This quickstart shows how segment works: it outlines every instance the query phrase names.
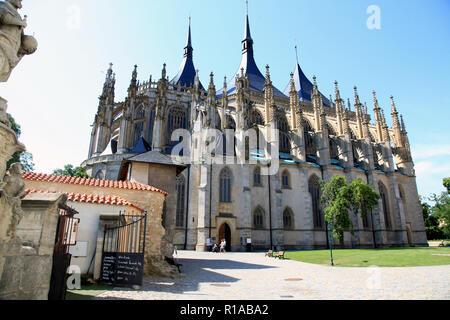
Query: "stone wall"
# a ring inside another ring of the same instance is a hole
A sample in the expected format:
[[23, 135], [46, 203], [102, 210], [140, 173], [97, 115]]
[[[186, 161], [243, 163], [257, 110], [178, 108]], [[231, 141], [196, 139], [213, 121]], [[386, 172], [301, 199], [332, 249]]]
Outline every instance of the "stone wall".
[[22, 208], [24, 212], [24, 216], [19, 225], [15, 236], [8, 241], [2, 241], [0, 244], [0, 272], [1, 276], [0, 281], [0, 300], [47, 300], [50, 286], [50, 281], [52, 270], [53, 251], [59, 212], [58, 205], [66, 202], [67, 196], [58, 194], [33, 194], [25, 197], [22, 201]]

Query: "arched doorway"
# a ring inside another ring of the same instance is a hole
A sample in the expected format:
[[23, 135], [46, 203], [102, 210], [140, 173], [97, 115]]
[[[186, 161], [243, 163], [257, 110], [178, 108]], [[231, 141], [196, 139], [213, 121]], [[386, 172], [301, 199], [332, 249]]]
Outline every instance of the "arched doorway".
[[223, 238], [224, 239], [226, 240], [226, 251], [229, 252], [231, 251], [231, 230], [228, 224], [227, 223], [223, 223], [219, 229], [219, 236], [218, 243], [219, 241], [219, 245]]

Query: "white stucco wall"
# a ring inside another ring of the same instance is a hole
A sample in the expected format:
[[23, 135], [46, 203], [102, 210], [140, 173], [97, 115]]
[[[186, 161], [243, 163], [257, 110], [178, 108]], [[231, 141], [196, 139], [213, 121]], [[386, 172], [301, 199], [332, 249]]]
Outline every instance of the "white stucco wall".
[[[80, 219], [79, 228], [77, 238], [77, 243], [87, 242], [87, 249], [86, 256], [80, 257], [73, 255], [71, 261], [71, 265], [79, 266], [81, 270], [81, 274], [89, 273], [89, 266], [92, 260], [90, 272], [93, 273], [94, 262], [92, 261], [96, 246], [97, 240], [99, 221], [100, 215], [105, 214], [117, 215], [118, 217], [120, 211], [124, 211], [127, 207], [122, 206], [98, 204], [73, 202], [68, 201], [67, 204], [79, 212], [79, 213], [76, 217]], [[74, 251], [72, 248], [71, 253]]]

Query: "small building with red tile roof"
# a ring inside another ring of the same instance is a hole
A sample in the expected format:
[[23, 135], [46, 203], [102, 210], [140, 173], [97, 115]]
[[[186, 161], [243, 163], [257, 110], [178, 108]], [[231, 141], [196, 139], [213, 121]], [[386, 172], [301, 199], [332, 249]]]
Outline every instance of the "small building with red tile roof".
[[[67, 197], [66, 205], [78, 212], [76, 218], [80, 219], [79, 228], [77, 234], [77, 244], [69, 249], [72, 256], [71, 264], [79, 267], [82, 274], [95, 274], [95, 270], [98, 269], [97, 276], [99, 276], [102, 250], [97, 250], [98, 243], [102, 244], [102, 235], [105, 224], [112, 224], [117, 222], [120, 212], [135, 215], [144, 214], [145, 210], [133, 203], [119, 196], [109, 195], [101, 195], [82, 193], [65, 193]], [[27, 194], [42, 194], [55, 193], [47, 190], [26, 189]]]
[[[124, 211], [138, 213], [147, 212], [147, 227], [145, 257], [144, 273], [148, 275], [158, 274], [170, 275], [174, 272], [174, 268], [166, 263], [164, 253], [166, 231], [162, 225], [163, 210], [165, 201], [169, 193], [158, 188], [138, 182], [102, 180], [98, 179], [70, 177], [50, 174], [34, 173], [22, 173], [23, 180], [29, 192], [48, 193], [65, 193], [68, 197], [68, 204], [79, 212], [80, 223], [78, 241], [83, 243], [84, 248], [79, 249], [83, 255], [88, 251], [83, 261], [77, 260], [75, 252], [73, 261], [78, 261], [83, 272], [91, 272], [95, 269], [98, 277], [98, 262], [93, 268], [91, 262], [94, 252], [98, 246], [98, 234], [111, 219], [118, 218], [120, 212]], [[95, 261], [99, 260], [96, 254]], [[85, 260], [89, 260], [88, 266]]]

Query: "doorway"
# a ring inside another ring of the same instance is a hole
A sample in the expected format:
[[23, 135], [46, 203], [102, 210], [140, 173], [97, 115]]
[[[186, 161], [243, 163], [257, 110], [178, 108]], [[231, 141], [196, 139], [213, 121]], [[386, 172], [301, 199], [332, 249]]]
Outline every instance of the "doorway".
[[228, 224], [227, 223], [223, 223], [219, 229], [219, 237], [218, 242], [220, 243], [224, 238], [226, 241], [226, 251], [229, 252], [231, 251], [231, 230]]

